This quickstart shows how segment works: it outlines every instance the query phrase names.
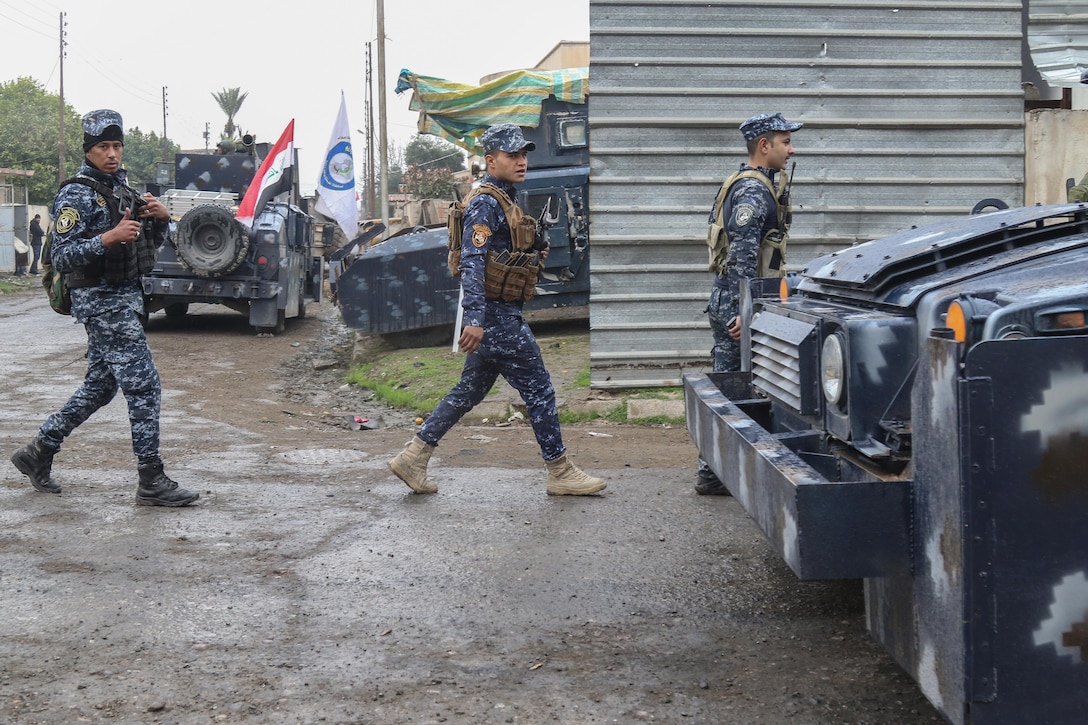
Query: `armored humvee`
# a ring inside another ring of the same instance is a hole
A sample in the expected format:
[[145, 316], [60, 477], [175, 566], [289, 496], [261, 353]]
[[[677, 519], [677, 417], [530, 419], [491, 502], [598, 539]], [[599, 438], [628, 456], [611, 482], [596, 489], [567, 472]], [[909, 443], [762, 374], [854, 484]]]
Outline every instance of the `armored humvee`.
[[145, 317], [161, 309], [168, 317], [185, 316], [191, 303], [218, 303], [247, 315], [252, 326], [259, 332], [283, 333], [288, 318], [305, 316], [307, 299], [321, 302], [324, 264], [314, 245], [314, 225], [312, 216], [291, 201], [272, 201], [256, 213], [252, 230], [235, 219], [237, 207], [259, 167], [258, 146], [247, 136], [243, 142], [218, 154], [176, 154], [174, 187], [160, 195], [175, 221], [169, 242], [161, 246], [153, 270], [142, 279], [145, 299]]
[[786, 563], [802, 579], [863, 578], [868, 629], [916, 680], [927, 697], [953, 724], [1066, 723], [1088, 721], [1088, 511], [1088, 285], [1088, 204], [1067, 204], [1002, 210], [915, 228], [818, 258], [792, 280], [754, 280], [742, 300], [744, 372], [684, 376], [687, 425], [701, 455], [757, 523]]

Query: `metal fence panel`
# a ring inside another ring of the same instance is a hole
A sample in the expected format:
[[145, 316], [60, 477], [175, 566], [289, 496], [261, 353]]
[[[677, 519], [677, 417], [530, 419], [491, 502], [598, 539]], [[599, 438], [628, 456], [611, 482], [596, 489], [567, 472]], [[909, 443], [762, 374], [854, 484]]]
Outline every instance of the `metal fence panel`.
[[766, 110], [806, 124], [795, 136], [797, 151], [789, 267], [799, 268], [816, 256], [910, 226], [966, 213], [982, 198], [1000, 198], [1011, 206], [1024, 203], [1024, 93], [1021, 87], [1022, 6], [1009, 0], [884, 2], [791, 0], [590, 0], [591, 65], [591, 226], [594, 251], [591, 288], [591, 377], [594, 388], [615, 388], [638, 384], [674, 385], [685, 369], [708, 367], [711, 336], [704, 310], [711, 285], [704, 242], [708, 213], [719, 184], [747, 157], [738, 128], [743, 119]]

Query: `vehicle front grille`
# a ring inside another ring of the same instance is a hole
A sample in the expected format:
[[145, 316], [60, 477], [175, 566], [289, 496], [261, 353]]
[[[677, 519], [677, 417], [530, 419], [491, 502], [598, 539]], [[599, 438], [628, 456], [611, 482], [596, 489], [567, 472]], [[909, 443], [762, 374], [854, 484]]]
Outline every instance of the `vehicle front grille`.
[[802, 415], [810, 415], [818, 412], [816, 347], [818, 343], [817, 327], [813, 324], [765, 311], [753, 316], [751, 327], [751, 369], [753, 386]]

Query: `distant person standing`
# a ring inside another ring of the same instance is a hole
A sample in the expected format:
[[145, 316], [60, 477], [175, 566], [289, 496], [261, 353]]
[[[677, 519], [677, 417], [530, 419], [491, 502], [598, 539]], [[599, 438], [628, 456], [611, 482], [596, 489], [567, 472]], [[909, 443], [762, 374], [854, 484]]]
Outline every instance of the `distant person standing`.
[[37, 491], [59, 494], [62, 487], [50, 477], [53, 460], [65, 439], [79, 426], [122, 391], [127, 403], [132, 450], [137, 459], [138, 479], [135, 502], [140, 505], [179, 507], [197, 501], [199, 494], [182, 488], [165, 474], [159, 452], [161, 384], [140, 320], [144, 304], [140, 277], [152, 269], [157, 243], [165, 239], [170, 216], [165, 206], [150, 194], [126, 199], [132, 205], [122, 211], [119, 191], [133, 194], [126, 185], [127, 174], [121, 167], [124, 133], [120, 114], [104, 109], [91, 112], [82, 117], [85, 159], [77, 175], [61, 186], [53, 203], [54, 233], [50, 249], [52, 267], [65, 276], [71, 291], [71, 314], [87, 330], [87, 370], [83, 383], [62, 408], [45, 419], [34, 439], [11, 455], [11, 461]]
[[31, 250], [30, 275], [39, 275], [38, 266], [38, 262], [41, 254], [42, 244], [44, 233], [40, 223], [40, 214], [35, 214], [29, 228], [31, 239]]
[[563, 443], [553, 386], [536, 339], [522, 315], [523, 302], [534, 292], [540, 260], [547, 256], [547, 248], [533, 253], [535, 229], [532, 218], [524, 215], [513, 201], [518, 197], [514, 184], [525, 180], [528, 153], [536, 146], [525, 139], [519, 126], [509, 123], [490, 126], [481, 137], [487, 172], [482, 184], [469, 196], [465, 206], [459, 270], [463, 292], [464, 327], [459, 336], [459, 348], [467, 354], [460, 380], [438, 405], [403, 451], [389, 462], [390, 470], [418, 494], [437, 493], [438, 485], [426, 475], [429, 459], [446, 432], [483, 399], [501, 374], [525, 401], [529, 418], [548, 473], [546, 485], [547, 495], [588, 495], [605, 489], [605, 480], [585, 474], [569, 460]]

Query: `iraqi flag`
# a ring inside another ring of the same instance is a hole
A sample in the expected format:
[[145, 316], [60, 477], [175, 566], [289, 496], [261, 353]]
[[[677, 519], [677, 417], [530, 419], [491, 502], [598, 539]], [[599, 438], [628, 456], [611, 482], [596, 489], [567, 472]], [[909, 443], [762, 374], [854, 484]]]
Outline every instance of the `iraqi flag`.
[[322, 171], [317, 184], [317, 201], [315, 207], [316, 211], [335, 220], [349, 241], [358, 236], [358, 208], [355, 183], [350, 129], [347, 117], [345, 99], [342, 91], [340, 109], [330, 139]]
[[257, 173], [247, 189], [236, 216], [238, 221], [248, 227], [252, 228], [255, 216], [259, 214], [266, 204], [279, 194], [291, 191], [294, 159], [293, 137], [294, 119], [292, 119], [261, 165]]

